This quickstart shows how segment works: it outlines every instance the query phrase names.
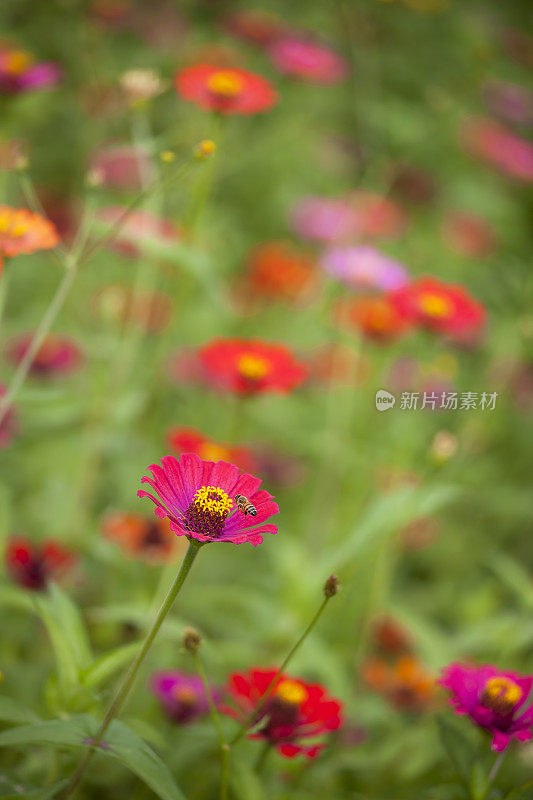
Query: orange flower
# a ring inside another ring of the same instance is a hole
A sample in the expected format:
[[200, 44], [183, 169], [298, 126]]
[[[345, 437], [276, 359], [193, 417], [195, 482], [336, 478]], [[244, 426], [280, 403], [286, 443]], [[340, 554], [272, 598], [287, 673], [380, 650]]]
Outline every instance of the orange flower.
[[400, 337], [410, 330], [412, 326], [410, 321], [396, 309], [386, 296], [379, 297], [361, 298], [340, 303], [337, 312], [337, 321], [346, 322], [359, 330], [369, 338], [379, 342], [388, 342]]
[[305, 295], [317, 283], [313, 264], [309, 258], [286, 241], [273, 241], [260, 244], [251, 251], [248, 260], [249, 273], [248, 277], [250, 286], [254, 293], [273, 299], [293, 301]]
[[60, 240], [55, 225], [39, 214], [33, 213], [26, 209], [15, 209], [9, 206], [0, 205], [0, 254], [10, 257], [20, 254], [28, 254], [43, 249], [50, 249], [56, 247]]
[[413, 655], [405, 655], [390, 663], [381, 658], [375, 657], [367, 659], [362, 670], [363, 678], [367, 685], [383, 695], [388, 702], [397, 710], [415, 713], [420, 713], [426, 710], [432, 702], [436, 693], [435, 679]]
[[238, 68], [219, 67], [206, 64], [198, 64], [182, 70], [175, 75], [176, 90], [182, 98], [197, 105], [205, 111], [216, 111], [222, 114], [238, 114], [249, 115], [270, 109], [277, 100], [277, 95], [269, 82], [260, 75]]
[[194, 429], [184, 427], [170, 428], [167, 434], [167, 442], [174, 450], [180, 453], [195, 453], [203, 460], [216, 462], [220, 460], [235, 464], [243, 471], [252, 472], [256, 470], [255, 462], [251, 451], [247, 448], [221, 444], [210, 439]]
[[184, 552], [184, 547], [171, 530], [168, 518], [156, 519], [139, 514], [124, 512], [111, 512], [104, 517], [101, 524], [101, 530], [104, 536], [120, 546], [129, 557], [138, 558], [153, 564], [159, 564], [173, 561], [179, 559]]

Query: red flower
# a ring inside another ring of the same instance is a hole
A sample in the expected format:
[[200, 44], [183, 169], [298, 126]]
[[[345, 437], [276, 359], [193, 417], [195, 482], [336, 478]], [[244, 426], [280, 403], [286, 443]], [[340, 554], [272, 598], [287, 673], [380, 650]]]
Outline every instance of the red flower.
[[253, 293], [274, 300], [294, 301], [309, 293], [316, 284], [316, 274], [311, 259], [295, 248], [289, 242], [279, 241], [272, 241], [263, 243], [254, 248], [250, 254], [248, 260], [249, 269], [248, 282]]
[[9, 539], [6, 547], [5, 556], [6, 569], [14, 581], [21, 586], [33, 590], [44, 590], [49, 580], [60, 578], [71, 569], [75, 562], [75, 556], [59, 542], [51, 539], [40, 543], [35, 543], [26, 537], [14, 536]]
[[[259, 712], [252, 724], [256, 731], [247, 736], [252, 739], [262, 739], [274, 745], [282, 755], [291, 758], [299, 754], [312, 758], [316, 757], [325, 744], [317, 743], [308, 745], [300, 744], [298, 740], [312, 738], [339, 729], [342, 724], [342, 704], [337, 700], [329, 696], [325, 688], [319, 684], [309, 684], [298, 678], [294, 678], [282, 673], [278, 677], [274, 690]], [[253, 711], [277, 674], [277, 670], [254, 668], [245, 673], [235, 673], [231, 675], [227, 690], [238, 709], [222, 706], [221, 711], [243, 723]], [[258, 730], [259, 723], [263, 723]]]
[[481, 217], [472, 213], [457, 211], [447, 215], [443, 222], [442, 231], [444, 237], [451, 249], [463, 256], [475, 258], [482, 258], [492, 255], [496, 247], [496, 235], [491, 225]]
[[485, 321], [486, 315], [484, 307], [477, 301], [460, 285], [447, 284], [433, 277], [424, 277], [390, 294], [389, 298], [392, 305], [405, 319], [435, 331], [460, 339], [471, 338], [480, 331]]
[[400, 313], [386, 295], [381, 297], [362, 298], [349, 301], [344, 301], [339, 304], [337, 311], [337, 319], [339, 323], [346, 323], [356, 328], [369, 338], [381, 342], [388, 342], [403, 336], [412, 326], [411, 321], [404, 315]]
[[15, 209], [9, 206], [0, 205], [0, 255], [11, 257], [20, 254], [29, 254], [38, 250], [55, 248], [59, 241], [59, 236], [53, 224], [42, 216], [24, 209]]
[[101, 531], [105, 537], [119, 545], [128, 556], [141, 559], [153, 564], [167, 563], [177, 559], [183, 554], [184, 548], [171, 530], [169, 519], [153, 519], [139, 514], [123, 512], [111, 512], [104, 517], [101, 524]]
[[465, 123], [461, 134], [464, 145], [467, 150], [486, 161], [501, 172], [512, 178], [528, 182], [533, 181], [533, 145], [528, 141], [518, 136], [502, 124], [494, 120], [482, 118], [474, 118]]
[[[79, 367], [83, 359], [81, 351], [76, 343], [69, 338], [50, 334], [45, 339], [31, 363], [30, 372], [33, 376], [44, 377], [69, 373]], [[7, 356], [15, 365], [19, 364], [24, 357], [33, 339], [33, 333], [28, 333], [16, 337], [9, 342], [7, 348]]]
[[359, 237], [370, 239], [379, 238], [394, 238], [403, 234], [407, 225], [407, 214], [397, 203], [380, 194], [359, 189], [351, 194], [351, 201], [356, 215]]
[[182, 98], [197, 105], [205, 111], [216, 111], [223, 114], [240, 114], [247, 115], [267, 110], [273, 106], [277, 100], [277, 95], [269, 82], [260, 75], [238, 68], [217, 67], [207, 64], [200, 64], [183, 69], [175, 75], [175, 87]]
[[383, 695], [392, 706], [398, 710], [419, 713], [427, 709], [432, 702], [436, 692], [436, 685], [433, 677], [414, 656], [405, 655], [390, 663], [379, 657], [368, 658], [363, 667], [363, 677], [367, 685]]
[[288, 392], [303, 383], [308, 373], [306, 366], [297, 360], [289, 349], [283, 345], [270, 343], [259, 340], [216, 339], [200, 349], [199, 356], [206, 380], [217, 388], [247, 395], [258, 394], [269, 391]]
[[251, 452], [248, 448], [221, 444], [210, 439], [194, 429], [184, 427], [170, 428], [167, 434], [167, 443], [175, 450], [180, 453], [196, 453], [202, 460], [213, 461], [221, 460], [236, 464], [242, 471], [256, 471], [255, 461]]

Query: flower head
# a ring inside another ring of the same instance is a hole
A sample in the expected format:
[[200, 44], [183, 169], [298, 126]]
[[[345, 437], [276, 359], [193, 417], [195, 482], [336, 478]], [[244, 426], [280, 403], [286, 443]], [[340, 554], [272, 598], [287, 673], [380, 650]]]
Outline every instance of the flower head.
[[451, 693], [450, 703], [458, 714], [467, 715], [478, 725], [492, 735], [492, 749], [497, 752], [504, 751], [513, 737], [522, 742], [530, 740], [532, 736], [533, 716], [533, 705], [527, 705], [533, 682], [533, 676], [523, 676], [515, 672], [503, 671], [492, 665], [475, 666], [452, 663], [444, 669], [440, 684]]
[[462, 130], [462, 140], [467, 150], [486, 161], [500, 171], [512, 178], [528, 182], [533, 181], [533, 145], [528, 141], [518, 136], [498, 121], [481, 118], [475, 118], [467, 121]]
[[167, 441], [174, 451], [181, 453], [196, 453], [201, 459], [214, 461], [222, 460], [237, 464], [243, 471], [249, 471], [255, 468], [255, 461], [251, 451], [245, 447], [221, 444], [210, 439], [195, 429], [183, 427], [170, 428], [167, 434]]
[[330, 85], [339, 83], [346, 78], [348, 71], [347, 63], [331, 49], [307, 39], [293, 35], [286, 35], [275, 39], [268, 50], [274, 64], [281, 72], [293, 77], [320, 84]]
[[357, 190], [351, 194], [349, 199], [354, 208], [360, 237], [369, 239], [382, 238], [395, 238], [403, 234], [407, 224], [407, 216], [405, 211], [394, 201], [380, 194], [364, 190]]
[[442, 229], [444, 237], [452, 250], [464, 256], [474, 258], [482, 258], [492, 255], [496, 247], [496, 235], [491, 225], [482, 216], [466, 212], [456, 211], [448, 214], [444, 220]]
[[490, 111], [509, 122], [521, 125], [531, 125], [533, 121], [533, 93], [523, 86], [491, 79], [485, 86], [483, 92], [484, 100]]
[[178, 240], [180, 236], [180, 232], [174, 224], [164, 218], [160, 218], [148, 211], [142, 210], [136, 210], [126, 213], [126, 209], [119, 206], [111, 206], [100, 209], [97, 214], [98, 221], [103, 223], [111, 229], [116, 225], [121, 225], [117, 236], [113, 236], [110, 246], [122, 255], [130, 257], [138, 257], [142, 251], [143, 244], [152, 241], [156, 241], [161, 244], [170, 245]]
[[[317, 737], [340, 728], [342, 724], [342, 704], [328, 694], [325, 688], [319, 684], [310, 684], [281, 672], [276, 682], [275, 688], [253, 722], [255, 732], [247, 735], [252, 739], [261, 739], [274, 745], [282, 755], [291, 758], [299, 754], [312, 758], [316, 757], [325, 744], [321, 743], [302, 744], [301, 740]], [[278, 670], [256, 668], [244, 673], [235, 673], [230, 676], [227, 692], [237, 708], [222, 706], [221, 711], [243, 722], [253, 711], [276, 676]]]
[[22, 587], [33, 590], [43, 590], [51, 579], [61, 578], [65, 573], [71, 569], [76, 560], [74, 554], [57, 541], [50, 539], [38, 544], [28, 538], [20, 536], [13, 536], [8, 540], [5, 553], [6, 568], [12, 579]]
[[425, 710], [433, 700], [435, 693], [435, 679], [423, 666], [414, 655], [403, 655], [391, 662], [379, 657], [370, 657], [363, 666], [363, 677], [367, 685], [383, 695], [392, 706], [398, 710], [419, 713]]
[[326, 242], [335, 242], [347, 239], [357, 234], [359, 230], [358, 219], [353, 206], [346, 200], [339, 198], [332, 198], [317, 196], [309, 196], [301, 199], [292, 210], [290, 216], [290, 223], [292, 228], [298, 235], [308, 239]]
[[21, 254], [29, 254], [42, 249], [50, 249], [56, 247], [59, 242], [59, 236], [54, 225], [40, 214], [33, 213], [26, 209], [17, 209], [4, 205], [0, 205], [0, 254], [11, 257]]
[[223, 22], [225, 28], [230, 34], [243, 39], [262, 46], [266, 45], [283, 32], [283, 24], [281, 20], [272, 13], [258, 9], [241, 9], [233, 12], [226, 16]]
[[375, 248], [368, 245], [361, 245], [357, 246], [339, 246], [328, 249], [321, 258], [320, 263], [324, 270], [333, 277], [350, 287], [359, 290], [378, 289], [376, 290], [390, 291], [403, 287], [408, 283], [409, 277], [406, 269], [401, 263], [385, 255]]
[[17, 94], [36, 89], [54, 85], [60, 80], [60, 70], [56, 64], [49, 62], [35, 63], [34, 57], [31, 53], [12, 47], [0, 46], [0, 92], [8, 94]]
[[315, 269], [311, 259], [288, 242], [280, 241], [272, 241], [260, 244], [251, 251], [248, 258], [248, 283], [252, 294], [272, 300], [278, 300], [292, 302], [299, 299], [308, 294], [316, 283]]
[[486, 313], [484, 307], [467, 293], [465, 288], [459, 285], [447, 284], [433, 277], [423, 277], [389, 295], [390, 303], [407, 320], [427, 328], [459, 339], [472, 337], [480, 331], [485, 321]]
[[181, 97], [207, 111], [216, 111], [222, 114], [236, 114], [249, 115], [270, 109], [276, 103], [277, 95], [270, 83], [260, 75], [239, 68], [214, 66], [207, 64], [198, 64], [179, 71], [175, 77], [175, 86]]
[[179, 558], [183, 551], [177, 544], [176, 539], [172, 532], [168, 518], [156, 519], [139, 514], [124, 512], [111, 512], [105, 515], [101, 523], [101, 530], [104, 536], [121, 547], [128, 556], [141, 559], [149, 563], [158, 564], [170, 562]]
[[137, 191], [141, 190], [145, 182], [150, 182], [154, 180], [156, 175], [151, 156], [148, 150], [138, 145], [124, 144], [115, 144], [97, 148], [92, 154], [89, 165], [89, 173], [97, 176], [99, 185], [108, 187], [123, 191]]
[[[50, 334], [45, 337], [30, 366], [30, 374], [35, 377], [52, 377], [73, 372], [80, 366], [83, 360], [83, 355], [78, 345], [71, 338]], [[14, 337], [7, 345], [7, 356], [12, 363], [17, 365], [21, 362], [29, 348], [33, 338], [33, 332]]]
[[[265, 533], [277, 534], [277, 526], [266, 521], [280, 510], [268, 492], [260, 488], [261, 480], [246, 473], [241, 474], [236, 466], [223, 461], [204, 461], [195, 454], [183, 454], [178, 462], [173, 456], [166, 456], [161, 461], [161, 466], [155, 464], [150, 467], [153, 478], [143, 476], [142, 482], [152, 485], [157, 497], [143, 490], [138, 491], [138, 497], [149, 497], [156, 504], [156, 514], [162, 518], [169, 517], [171, 530], [179, 536], [184, 536], [202, 542], [230, 542], [236, 544], [247, 542], [257, 545], [261, 543]], [[236, 504], [235, 497], [239, 494], [244, 495], [258, 511], [255, 516], [244, 514]]]
[[352, 300], [345, 300], [340, 302], [336, 313], [337, 321], [354, 327], [370, 339], [380, 343], [389, 342], [399, 338], [409, 331], [412, 327], [411, 321], [398, 311], [386, 295], [378, 297], [359, 298]]
[[287, 393], [303, 383], [308, 373], [306, 366], [295, 358], [291, 351], [283, 345], [270, 343], [259, 340], [229, 339], [216, 339], [200, 349], [199, 356], [206, 380], [216, 388], [246, 395], [252, 395], [267, 392], [280, 392]]
[[[169, 717], [176, 722], [182, 724], [188, 724], [208, 714], [209, 707], [202, 678], [177, 671], [168, 670], [154, 673], [151, 679], [151, 690], [158, 699]], [[220, 692], [216, 689], [213, 693], [215, 702], [220, 698]]]

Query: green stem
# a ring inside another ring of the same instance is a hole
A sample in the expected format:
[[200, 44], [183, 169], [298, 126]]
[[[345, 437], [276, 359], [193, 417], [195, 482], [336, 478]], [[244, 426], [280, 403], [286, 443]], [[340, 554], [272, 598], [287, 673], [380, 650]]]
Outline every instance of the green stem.
[[507, 750], [502, 750], [498, 755], [495, 760], [491, 770], [488, 777], [488, 782], [487, 795], [489, 789], [496, 777], [503, 762]]
[[226, 741], [222, 727], [220, 718], [213, 698], [211, 686], [206, 672], [198, 653], [194, 653], [193, 657], [196, 668], [201, 678], [203, 683], [211, 717], [216, 730], [219, 742], [221, 757], [221, 773], [220, 792], [219, 796], [220, 800], [227, 800], [230, 768], [230, 747]]
[[268, 756], [272, 749], [272, 745], [270, 741], [265, 741], [263, 747], [260, 751], [256, 762], [254, 768], [254, 770], [258, 775], [262, 773], [267, 760]]
[[219, 800], [227, 800], [228, 796], [230, 769], [230, 746], [226, 742], [221, 748], [221, 776]]
[[287, 666], [296, 652], [307, 637], [317, 622], [325, 608], [328, 602], [331, 598], [326, 596], [309, 624], [283, 661], [276, 674], [264, 693], [259, 702], [251, 713], [246, 719], [237, 733], [230, 742], [231, 746], [237, 742], [245, 735], [247, 730], [257, 717], [258, 713], [263, 707], [271, 695], [280, 676]]
[[189, 572], [199, 550], [202, 545], [195, 540], [191, 540], [180, 569], [158, 613], [141, 649], [129, 668], [117, 693], [97, 733], [91, 743], [91, 749], [88, 749], [71, 778], [68, 784], [59, 796], [63, 800], [70, 796], [79, 783], [94, 754], [98, 748], [109, 725], [118, 714], [128, 696], [137, 676], [139, 670], [161, 626], [172, 606]]

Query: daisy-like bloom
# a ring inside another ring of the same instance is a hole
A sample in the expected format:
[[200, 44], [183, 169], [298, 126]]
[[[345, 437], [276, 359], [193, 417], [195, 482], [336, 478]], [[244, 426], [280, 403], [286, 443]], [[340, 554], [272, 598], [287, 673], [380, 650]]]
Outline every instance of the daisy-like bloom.
[[409, 278], [407, 271], [401, 263], [385, 255], [370, 245], [360, 245], [358, 246], [338, 246], [326, 250], [320, 260], [320, 265], [329, 274], [346, 285], [357, 290], [373, 290], [392, 291], [407, 285]]
[[336, 318], [339, 323], [353, 326], [365, 336], [374, 341], [384, 343], [393, 341], [404, 335], [412, 329], [412, 324], [390, 301], [387, 295], [379, 297], [360, 298], [353, 300], [344, 300], [339, 303], [336, 312]]
[[174, 561], [184, 554], [183, 548], [177, 545], [177, 541], [171, 530], [168, 518], [156, 519], [139, 514], [126, 512], [111, 512], [105, 515], [101, 523], [101, 531], [106, 538], [119, 545], [129, 557], [141, 559], [152, 564], [160, 564]]
[[453, 250], [463, 256], [474, 258], [484, 258], [493, 254], [496, 247], [496, 235], [491, 225], [483, 218], [473, 213], [457, 211], [449, 213], [443, 222], [442, 229], [443, 236]]
[[[84, 359], [83, 355], [78, 345], [70, 338], [49, 333], [45, 338], [30, 366], [30, 374], [35, 377], [51, 377], [70, 373], [79, 368]], [[8, 344], [6, 350], [8, 359], [17, 366], [24, 358], [33, 338], [33, 333], [26, 333], [12, 339]]]
[[293, 302], [308, 294], [316, 284], [316, 274], [312, 260], [302, 252], [286, 241], [272, 241], [260, 244], [253, 249], [248, 258], [248, 283], [253, 294], [272, 300], [282, 300]]
[[60, 77], [60, 70], [56, 64], [49, 62], [35, 63], [34, 57], [31, 53], [12, 47], [0, 46], [0, 92], [8, 94], [18, 94], [28, 91], [52, 86], [58, 82]]
[[465, 288], [459, 285], [447, 284], [433, 277], [422, 277], [411, 284], [390, 294], [389, 299], [396, 310], [406, 319], [429, 329], [455, 338], [464, 339], [475, 336], [481, 329], [485, 321], [486, 315], [484, 307], [467, 293]]
[[332, 198], [317, 196], [310, 196], [301, 199], [291, 211], [289, 221], [292, 228], [298, 235], [304, 238], [324, 242], [335, 242], [345, 240], [354, 237], [359, 231], [358, 218], [352, 205], [346, 200], [339, 198]]
[[148, 291], [134, 292], [131, 287], [119, 284], [111, 284], [100, 288], [95, 297], [95, 309], [105, 320], [120, 323], [132, 324], [148, 333], [157, 333], [165, 329], [168, 325], [172, 316], [173, 302], [170, 296], [162, 292]]
[[364, 190], [359, 190], [352, 193], [349, 199], [353, 206], [357, 221], [359, 236], [363, 238], [395, 238], [403, 234], [407, 226], [407, 216], [405, 211], [394, 201], [380, 194]]
[[255, 461], [250, 448], [221, 444], [210, 439], [195, 429], [183, 427], [170, 428], [167, 434], [167, 442], [172, 449], [180, 453], [196, 453], [202, 460], [213, 461], [221, 460], [236, 464], [242, 470], [248, 472], [255, 469]]
[[269, 82], [261, 76], [239, 68], [227, 67], [219, 67], [202, 63], [180, 70], [175, 77], [175, 86], [179, 95], [187, 101], [194, 103], [204, 110], [228, 115], [233, 114], [250, 115], [270, 109], [277, 102], [277, 94]]
[[320, 84], [329, 85], [336, 84], [347, 78], [348, 68], [346, 61], [329, 48], [312, 41], [293, 35], [286, 35], [274, 40], [269, 49], [269, 53], [273, 63], [279, 71], [289, 76]]
[[463, 127], [461, 135], [463, 143], [468, 151], [488, 162], [494, 167], [510, 177], [527, 182], [533, 181], [533, 144], [515, 134], [498, 121], [481, 118], [475, 118], [468, 121]]
[[[255, 730], [247, 738], [263, 740], [276, 747], [283, 756], [291, 758], [300, 754], [313, 758], [318, 755], [325, 743], [303, 744], [302, 740], [312, 739], [339, 729], [343, 723], [341, 702], [331, 697], [321, 684], [310, 684], [281, 672], [271, 695], [259, 711], [256, 719], [251, 723]], [[222, 706], [220, 710], [241, 722], [245, 721], [253, 711], [277, 674], [277, 670], [256, 668], [244, 673], [234, 673], [230, 676], [227, 692], [237, 708]]]
[[[168, 716], [174, 721], [180, 724], [188, 724], [208, 714], [209, 706], [202, 679], [196, 675], [191, 675], [175, 670], [155, 672], [150, 681], [151, 690], [158, 699]], [[218, 702], [221, 695], [217, 689], [212, 692], [214, 701]]]
[[483, 94], [484, 100], [490, 111], [510, 122], [521, 125], [531, 125], [533, 121], [533, 94], [529, 90], [522, 86], [501, 81], [491, 80], [484, 87]]
[[7, 257], [11, 257], [21, 254], [29, 254], [42, 249], [51, 249], [57, 246], [60, 240], [55, 226], [41, 215], [37, 213], [33, 213], [26, 209], [17, 209], [4, 205], [0, 205], [0, 253]]
[[177, 241], [180, 237], [180, 232], [174, 224], [167, 220], [156, 216], [150, 212], [142, 210], [135, 210], [128, 213], [123, 219], [126, 209], [119, 206], [111, 206], [99, 210], [96, 216], [97, 220], [103, 223], [111, 230], [116, 224], [120, 224], [120, 229], [110, 242], [109, 246], [122, 255], [135, 258], [141, 254], [143, 243], [153, 241], [170, 245]]
[[[10, 407], [0, 422], [0, 449], [9, 446], [15, 434], [18, 427], [18, 423], [14, 407]], [[4, 384], [0, 383], [0, 398], [5, 394], [6, 388]]]
[[[204, 461], [195, 454], [188, 453], [181, 456], [179, 461], [171, 455], [161, 459], [161, 465], [151, 465], [152, 478], [144, 476], [141, 482], [151, 485], [158, 497], [139, 489], [138, 497], [147, 497], [155, 503], [157, 515], [161, 518], [169, 517], [171, 530], [179, 536], [183, 536], [202, 542], [229, 542], [236, 544], [247, 542], [258, 546], [263, 540], [263, 533], [277, 534], [277, 526], [266, 521], [280, 511], [271, 494], [260, 488], [261, 480], [247, 473], [241, 474], [235, 465], [222, 461]], [[257, 515], [245, 514], [236, 506], [235, 497], [240, 494], [245, 496], [256, 509]]]
[[298, 361], [290, 350], [283, 345], [265, 342], [261, 340], [223, 339], [216, 339], [199, 349], [199, 358], [204, 371], [205, 380], [216, 388], [240, 394], [253, 395], [268, 392], [276, 392], [287, 393], [302, 384], [308, 375], [308, 369], [302, 362]]
[[378, 692], [397, 710], [413, 713], [420, 713], [426, 710], [431, 704], [435, 696], [435, 679], [413, 655], [403, 655], [391, 662], [379, 657], [372, 657], [366, 660], [362, 672], [363, 678], [366, 684]]
[[73, 553], [63, 546], [61, 542], [50, 539], [38, 544], [26, 537], [20, 536], [12, 536], [7, 543], [5, 553], [5, 560], [6, 570], [15, 583], [25, 588], [37, 591], [45, 589], [48, 582], [53, 579], [60, 579], [74, 566], [76, 559]]
[[492, 737], [491, 748], [498, 753], [505, 750], [512, 738], [524, 742], [532, 739], [533, 713], [533, 705], [527, 703], [533, 683], [533, 675], [524, 676], [515, 672], [499, 670], [495, 665], [476, 666], [453, 663], [444, 668], [442, 678], [437, 682], [448, 690], [451, 696], [449, 701], [459, 715], [467, 715], [479, 726], [488, 732]]
[[99, 185], [125, 191], [140, 191], [146, 182], [151, 182], [155, 179], [156, 175], [150, 154], [145, 148], [128, 144], [118, 144], [97, 149], [92, 155], [89, 167], [89, 173], [97, 177]]

